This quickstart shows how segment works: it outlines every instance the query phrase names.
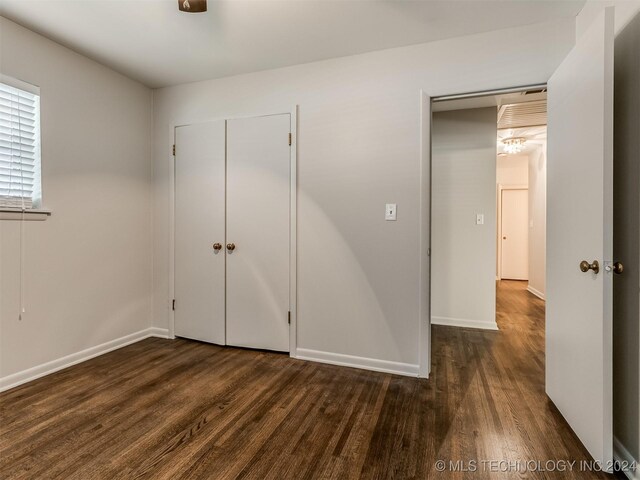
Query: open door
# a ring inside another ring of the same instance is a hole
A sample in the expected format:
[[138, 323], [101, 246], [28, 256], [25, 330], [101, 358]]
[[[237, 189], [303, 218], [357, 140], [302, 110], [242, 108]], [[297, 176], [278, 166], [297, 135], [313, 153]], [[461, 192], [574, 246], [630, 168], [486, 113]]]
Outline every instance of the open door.
[[614, 39], [613, 8], [607, 8], [597, 18], [549, 80], [548, 85], [548, 181], [546, 347], [546, 392], [594, 458], [602, 463], [602, 469], [610, 469], [612, 457], [612, 290], [613, 120], [613, 55]]

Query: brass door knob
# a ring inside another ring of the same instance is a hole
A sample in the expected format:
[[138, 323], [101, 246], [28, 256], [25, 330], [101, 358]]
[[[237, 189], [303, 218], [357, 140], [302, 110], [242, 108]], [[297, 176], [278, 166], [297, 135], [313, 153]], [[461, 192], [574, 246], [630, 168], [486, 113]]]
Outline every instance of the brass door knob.
[[236, 248], [234, 243], [228, 243], [226, 246], [226, 248], [230, 251], [236, 250], [234, 249]]
[[624, 265], [620, 262], [615, 262], [613, 265], [605, 267], [608, 272], [612, 272], [616, 274], [622, 274], [624, 270]]
[[580, 263], [580, 270], [583, 272], [587, 272], [592, 269], [595, 274], [598, 274], [600, 269], [599, 266], [599, 262], [595, 259], [591, 265], [588, 261], [584, 260]]
[[216, 252], [217, 251], [221, 250], [222, 246], [220, 243], [215, 243], [213, 244], [213, 248]]

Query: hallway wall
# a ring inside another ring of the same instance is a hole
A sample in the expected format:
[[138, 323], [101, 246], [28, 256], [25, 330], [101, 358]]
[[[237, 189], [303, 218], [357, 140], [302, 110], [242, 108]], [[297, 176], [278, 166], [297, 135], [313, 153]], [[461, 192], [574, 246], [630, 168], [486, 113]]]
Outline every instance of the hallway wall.
[[545, 295], [546, 249], [546, 170], [547, 166], [546, 157], [546, 144], [529, 154], [529, 161], [528, 165], [529, 173], [528, 177], [529, 181], [529, 271], [528, 290], [535, 295], [544, 299]]
[[[496, 209], [496, 138], [497, 134], [496, 107], [438, 112], [433, 114], [432, 143], [432, 253], [431, 257], [432, 287], [432, 324], [438, 324], [497, 329], [495, 317]], [[476, 225], [476, 214], [484, 214], [484, 224]]]
[[496, 171], [496, 183], [503, 185], [528, 185], [528, 168], [529, 156], [525, 154], [518, 154], [516, 155], [497, 156]]

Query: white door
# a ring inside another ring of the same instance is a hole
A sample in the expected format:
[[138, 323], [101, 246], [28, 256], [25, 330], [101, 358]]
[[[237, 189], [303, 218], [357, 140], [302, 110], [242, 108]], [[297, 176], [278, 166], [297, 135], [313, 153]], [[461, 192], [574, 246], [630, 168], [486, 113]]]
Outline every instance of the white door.
[[501, 228], [502, 232], [501, 239], [501, 279], [528, 280], [528, 189], [503, 189], [501, 201]]
[[179, 127], [175, 129], [175, 271], [174, 277], [175, 301], [174, 325], [177, 336], [225, 345], [225, 248], [215, 249], [214, 244], [225, 245], [225, 121], [218, 121]]
[[[607, 468], [612, 458], [612, 275], [607, 269], [612, 259], [613, 55], [613, 8], [606, 8], [584, 34], [548, 82], [548, 168], [547, 270], [546, 367], [546, 392], [592, 455]], [[599, 272], [590, 269], [584, 273], [579, 266], [584, 259], [591, 266], [596, 260], [599, 264]]]
[[288, 316], [289, 308], [290, 148], [289, 144], [290, 114], [284, 114], [241, 119], [229, 120], [227, 126], [227, 343], [231, 345], [289, 352], [289, 329]]

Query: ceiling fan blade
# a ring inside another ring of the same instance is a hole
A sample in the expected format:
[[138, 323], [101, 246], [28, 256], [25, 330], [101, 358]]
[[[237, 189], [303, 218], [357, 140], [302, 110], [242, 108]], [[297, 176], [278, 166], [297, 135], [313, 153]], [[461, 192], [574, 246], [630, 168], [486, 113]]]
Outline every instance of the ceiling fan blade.
[[207, 0], [178, 0], [179, 10], [184, 12], [191, 13], [201, 13], [207, 11]]

